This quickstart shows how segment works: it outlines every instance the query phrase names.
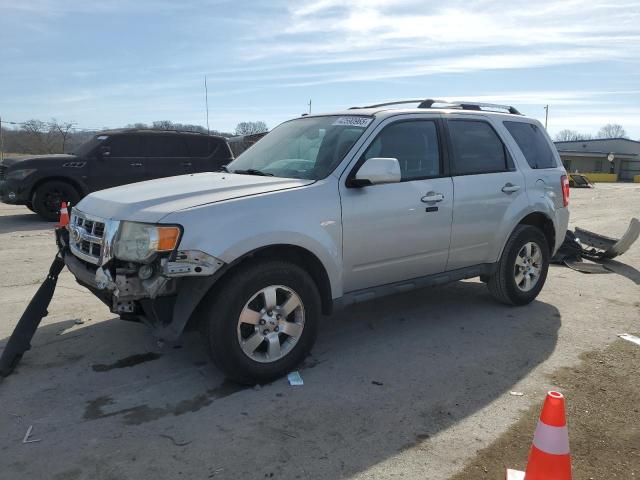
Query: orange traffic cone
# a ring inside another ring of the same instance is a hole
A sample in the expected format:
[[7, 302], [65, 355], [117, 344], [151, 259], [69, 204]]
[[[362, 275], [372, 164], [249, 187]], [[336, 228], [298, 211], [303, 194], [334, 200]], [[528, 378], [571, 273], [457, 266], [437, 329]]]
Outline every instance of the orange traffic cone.
[[565, 415], [564, 396], [558, 392], [551, 391], [547, 394], [535, 433], [525, 473], [507, 469], [507, 480], [515, 479], [536, 480], [571, 480], [571, 462], [569, 450], [569, 441]]
[[69, 223], [69, 215], [66, 202], [64, 200], [61, 205], [60, 214], [60, 218], [59, 223], [55, 226], [58, 227], [66, 227]]

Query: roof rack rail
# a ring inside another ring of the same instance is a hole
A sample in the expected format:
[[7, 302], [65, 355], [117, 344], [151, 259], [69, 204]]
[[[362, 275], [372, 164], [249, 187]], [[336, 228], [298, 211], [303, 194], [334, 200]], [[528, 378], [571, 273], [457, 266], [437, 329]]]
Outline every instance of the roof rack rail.
[[458, 108], [463, 110], [486, 111], [496, 111], [498, 112], [505, 111], [511, 114], [518, 115], [522, 115], [516, 108], [512, 106], [487, 103], [483, 103], [468, 101], [452, 101], [433, 99], [411, 99], [409, 100], [405, 100], [393, 101], [359, 107], [352, 107], [349, 109], [378, 108], [388, 106], [415, 103], [419, 103], [418, 108], [431, 108], [436, 104], [441, 105], [445, 108]]

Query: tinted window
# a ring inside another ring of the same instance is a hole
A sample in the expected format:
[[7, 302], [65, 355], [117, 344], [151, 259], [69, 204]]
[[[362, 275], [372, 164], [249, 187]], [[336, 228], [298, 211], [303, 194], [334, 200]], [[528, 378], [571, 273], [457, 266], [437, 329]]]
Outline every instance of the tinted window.
[[186, 142], [189, 150], [190, 156], [199, 157], [206, 157], [210, 155], [216, 148], [218, 141], [215, 139], [204, 136], [195, 136], [186, 138]]
[[148, 155], [150, 157], [187, 157], [189, 156], [186, 143], [182, 137], [174, 136], [161, 136], [149, 136], [146, 138]]
[[401, 179], [405, 181], [429, 177], [434, 177], [440, 175], [440, 159], [437, 130], [435, 122], [429, 121], [409, 121], [396, 123], [386, 127], [382, 131], [368, 148], [364, 155], [366, 159], [378, 157], [398, 159], [401, 170]]
[[142, 157], [141, 139], [140, 137], [131, 135], [121, 135], [112, 137], [108, 144], [110, 148], [110, 157]]
[[520, 122], [505, 122], [503, 123], [515, 140], [526, 159], [530, 167], [534, 169], [556, 168], [556, 161], [545, 135], [538, 126], [533, 124]]
[[451, 120], [447, 122], [452, 143], [454, 171], [457, 175], [487, 173], [507, 170], [507, 159], [504, 145], [492, 127], [487, 122], [468, 120]]

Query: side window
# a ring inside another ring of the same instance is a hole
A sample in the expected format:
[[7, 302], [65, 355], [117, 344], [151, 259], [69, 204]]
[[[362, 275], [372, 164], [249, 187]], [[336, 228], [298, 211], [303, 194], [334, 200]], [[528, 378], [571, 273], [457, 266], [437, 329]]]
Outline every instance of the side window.
[[218, 144], [218, 140], [204, 136], [195, 136], [186, 138], [186, 142], [189, 150], [189, 155], [193, 157], [206, 157], [210, 155], [216, 148]]
[[440, 154], [436, 122], [426, 120], [398, 122], [385, 127], [363, 154], [365, 159], [377, 157], [392, 158], [398, 159], [400, 165], [402, 181], [406, 181], [439, 176], [441, 172]]
[[557, 167], [555, 158], [544, 134], [538, 126], [530, 123], [505, 121], [504, 124], [507, 129], [515, 140], [531, 168], [538, 169], [554, 168]]
[[509, 161], [505, 146], [494, 130], [487, 122], [472, 120], [448, 120], [448, 128], [452, 144], [453, 171], [455, 175], [477, 174], [499, 172], [508, 170]]
[[172, 157], [187, 157], [189, 156], [186, 143], [182, 137], [174, 136], [155, 135], [146, 137], [147, 144], [148, 156], [161, 158]]
[[131, 135], [112, 136], [108, 144], [110, 148], [110, 157], [143, 157], [141, 139], [139, 136]]

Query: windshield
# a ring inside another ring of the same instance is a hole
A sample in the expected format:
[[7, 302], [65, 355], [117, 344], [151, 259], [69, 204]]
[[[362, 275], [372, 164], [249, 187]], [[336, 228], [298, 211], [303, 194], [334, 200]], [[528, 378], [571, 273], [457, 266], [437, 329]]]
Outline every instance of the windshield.
[[326, 177], [333, 171], [372, 121], [372, 117], [349, 115], [340, 116], [305, 117], [286, 122], [277, 127], [227, 166], [229, 172], [270, 175], [280, 177], [318, 180]]
[[98, 135], [93, 137], [84, 143], [74, 149], [72, 153], [79, 156], [85, 156], [89, 154], [99, 145], [109, 137], [106, 135]]

